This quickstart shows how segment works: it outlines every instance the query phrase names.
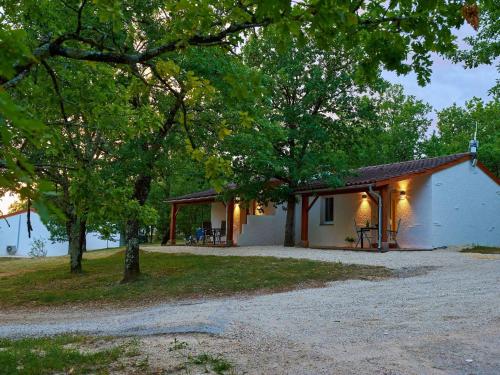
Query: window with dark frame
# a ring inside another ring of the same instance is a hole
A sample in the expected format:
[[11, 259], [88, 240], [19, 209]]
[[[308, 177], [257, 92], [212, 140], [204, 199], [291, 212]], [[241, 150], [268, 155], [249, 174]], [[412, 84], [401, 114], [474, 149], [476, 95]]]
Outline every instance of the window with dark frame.
[[322, 201], [322, 218], [321, 223], [324, 224], [333, 224], [334, 220], [334, 198], [332, 197], [324, 197]]

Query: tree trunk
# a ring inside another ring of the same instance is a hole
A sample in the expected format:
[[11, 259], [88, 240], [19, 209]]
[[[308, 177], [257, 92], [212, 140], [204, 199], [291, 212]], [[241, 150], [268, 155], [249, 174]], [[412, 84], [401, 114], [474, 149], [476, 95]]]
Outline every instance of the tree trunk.
[[167, 227], [162, 238], [161, 245], [162, 246], [166, 246], [170, 237], [170, 229], [168, 228]]
[[132, 218], [127, 221], [127, 230], [126, 234], [127, 238], [127, 245], [125, 255], [125, 266], [124, 275], [122, 283], [124, 283], [136, 280], [140, 274], [139, 251], [139, 220], [136, 218]]
[[[136, 280], [140, 274], [139, 257], [139, 233], [140, 225], [138, 212], [134, 212], [127, 222], [126, 228], [127, 244], [125, 255], [125, 261], [124, 276], [121, 282], [124, 283], [130, 282]], [[152, 180], [151, 176], [142, 175], [138, 177], [135, 183], [134, 190], [133, 199], [137, 200], [141, 208], [145, 203], [150, 192], [151, 180]]]
[[70, 273], [82, 273], [82, 255], [86, 240], [86, 221], [81, 219], [77, 216], [71, 215], [68, 220], [66, 224], [68, 232], [69, 247], [70, 263]]
[[288, 196], [287, 203], [286, 223], [285, 230], [285, 235], [284, 246], [291, 247], [295, 246], [295, 212], [296, 202], [294, 193]]
[[86, 219], [81, 219], [80, 222], [80, 233], [81, 249], [82, 253], [87, 251], [86, 245]]

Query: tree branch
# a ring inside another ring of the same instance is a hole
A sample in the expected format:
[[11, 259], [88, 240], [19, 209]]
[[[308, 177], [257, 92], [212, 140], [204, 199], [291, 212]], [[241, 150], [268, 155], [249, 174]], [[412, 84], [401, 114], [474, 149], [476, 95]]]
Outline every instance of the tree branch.
[[41, 64], [44, 66], [48, 73], [51, 78], [53, 84], [54, 90], [58, 96], [61, 113], [66, 124], [68, 121], [68, 119], [65, 111], [65, 107], [63, 98], [57, 81], [57, 77], [56, 74], [52, 68], [48, 65], [46, 61], [42, 61]]
[[0, 85], [4, 86], [6, 83], [10, 82], [9, 87], [13, 87], [28, 73], [31, 68], [47, 58], [52, 57], [59, 56], [77, 60], [93, 61], [106, 63], [125, 64], [129, 65], [146, 62], [165, 53], [185, 48], [187, 46], [210, 46], [222, 44], [225, 38], [230, 35], [249, 29], [268, 25], [271, 21], [268, 19], [260, 22], [247, 22], [239, 24], [234, 24], [212, 35], [195, 35], [187, 39], [179, 38], [173, 41], [151, 49], [142, 52], [130, 53], [125, 53], [113, 51], [104, 51], [86, 50], [70, 47], [63, 47], [63, 43], [69, 41], [76, 41], [83, 42], [87, 44], [96, 45], [87, 38], [82, 38], [76, 33], [67, 33], [60, 36], [54, 40], [41, 45], [33, 51], [33, 58], [27, 63], [14, 66], [17, 75], [9, 81], [4, 77], [0, 77]]
[[77, 27], [75, 32], [78, 36], [79, 35], [82, 28], [81, 17], [82, 19], [83, 8], [84, 8], [87, 1], [88, 0], [83, 0], [77, 12]]

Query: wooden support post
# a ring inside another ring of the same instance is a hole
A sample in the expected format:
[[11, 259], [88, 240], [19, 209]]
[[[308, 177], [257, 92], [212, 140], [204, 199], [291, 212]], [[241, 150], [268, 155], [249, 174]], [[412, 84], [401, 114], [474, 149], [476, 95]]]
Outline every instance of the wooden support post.
[[390, 202], [389, 185], [384, 185], [380, 191], [382, 200], [382, 221], [381, 219], [382, 227], [382, 246], [383, 248], [387, 247], [388, 239], [388, 225]]
[[304, 247], [309, 247], [308, 232], [308, 224], [309, 202], [309, 196], [307, 195], [302, 195], [301, 208], [301, 245]]
[[176, 217], [178, 209], [177, 203], [173, 203], [171, 208], [170, 223], [170, 237], [169, 242], [172, 246], [176, 244]]
[[244, 224], [247, 224], [248, 208], [243, 206], [244, 205], [240, 205], [240, 216], [239, 231], [240, 235], [242, 233], [242, 229]]
[[226, 233], [226, 242], [227, 246], [232, 246], [234, 245], [233, 236], [234, 214], [234, 199], [231, 199], [226, 206], [227, 211], [227, 215], [226, 226], [227, 224]]
[[310, 211], [312, 207], [313, 207], [317, 200], [318, 200], [319, 196], [318, 195], [314, 197], [313, 201], [309, 204], [308, 209], [308, 211]]

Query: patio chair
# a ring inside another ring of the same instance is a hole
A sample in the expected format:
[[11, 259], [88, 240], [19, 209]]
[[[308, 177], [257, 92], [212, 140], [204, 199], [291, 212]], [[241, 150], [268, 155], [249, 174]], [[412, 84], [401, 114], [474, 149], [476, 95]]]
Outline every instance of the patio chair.
[[388, 230], [389, 238], [389, 247], [391, 243], [394, 243], [397, 249], [398, 247], [399, 249], [399, 245], [397, 241], [397, 237], [400, 227], [401, 222], [401, 218], [400, 217], [397, 223], [396, 230]]
[[196, 243], [205, 242], [205, 236], [203, 228], [199, 228], [201, 227], [197, 228], [195, 233], [196, 237]]
[[355, 243], [355, 248], [357, 248], [361, 241], [362, 233], [360, 225], [359, 227], [355, 220], [354, 219], [354, 226], [357, 237], [356, 244]]
[[203, 233], [204, 233], [203, 242], [205, 245], [206, 240], [213, 236], [212, 225], [211, 221], [205, 221], [202, 223]]
[[222, 221], [221, 222], [221, 227], [217, 234], [218, 234], [217, 242], [220, 243], [222, 243], [222, 238], [225, 237], [226, 237], [226, 221], [224, 220]]
[[365, 242], [366, 240], [368, 244], [368, 248], [371, 249], [374, 247], [374, 244], [377, 244], [378, 236], [377, 234], [378, 230], [376, 230], [371, 227], [370, 227], [369, 231], [363, 231]]
[[188, 246], [192, 246], [196, 244], [196, 241], [192, 234], [186, 234], [185, 237], [185, 245]]

